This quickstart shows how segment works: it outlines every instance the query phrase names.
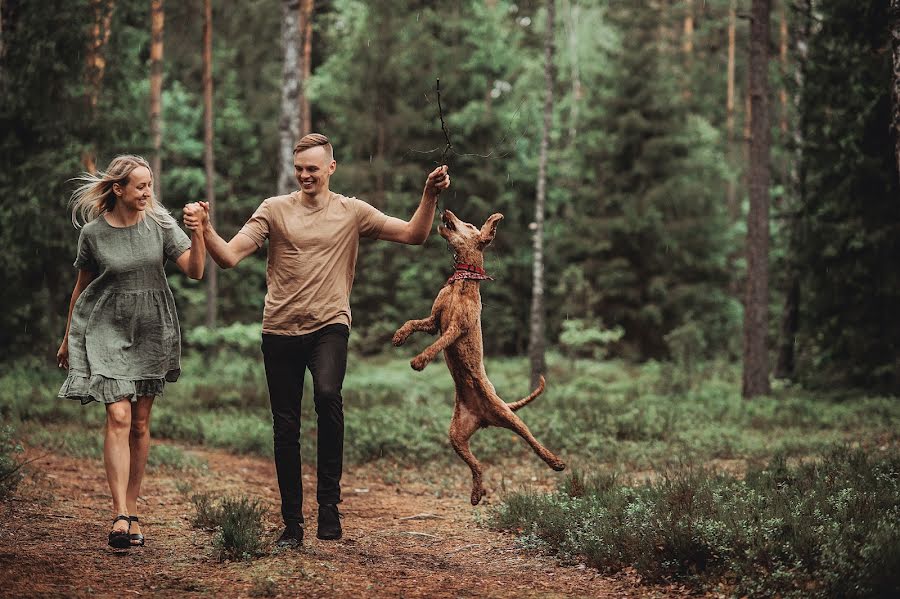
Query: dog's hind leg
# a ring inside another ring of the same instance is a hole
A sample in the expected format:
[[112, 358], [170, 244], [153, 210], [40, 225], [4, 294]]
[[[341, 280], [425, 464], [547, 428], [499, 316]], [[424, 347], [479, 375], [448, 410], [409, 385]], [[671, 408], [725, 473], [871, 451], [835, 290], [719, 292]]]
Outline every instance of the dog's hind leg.
[[469, 446], [469, 439], [480, 426], [478, 418], [466, 410], [461, 409], [457, 403], [450, 426], [449, 435], [451, 443], [455, 451], [467, 464], [471, 469], [473, 481], [472, 485], [471, 500], [472, 505], [477, 505], [486, 494], [482, 482], [483, 469], [478, 461], [472, 453]]
[[413, 320], [409, 320], [397, 330], [392, 339], [393, 346], [399, 346], [403, 344], [413, 332], [426, 332], [432, 334], [436, 334], [439, 328], [436, 317], [433, 315], [425, 319]]
[[523, 421], [511, 411], [508, 406], [504, 404], [494, 415], [500, 420], [499, 426], [505, 427], [519, 434], [532, 448], [538, 456], [548, 464], [553, 470], [560, 471], [564, 470], [566, 466], [564, 462], [538, 442]]

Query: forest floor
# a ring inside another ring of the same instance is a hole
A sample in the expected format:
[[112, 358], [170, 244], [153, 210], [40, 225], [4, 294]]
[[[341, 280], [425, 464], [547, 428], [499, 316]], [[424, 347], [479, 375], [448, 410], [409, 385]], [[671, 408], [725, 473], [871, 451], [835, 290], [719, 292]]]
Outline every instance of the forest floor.
[[[304, 469], [307, 533], [301, 549], [275, 549], [274, 542], [281, 529], [273, 461], [196, 448], [187, 449], [209, 466], [188, 472], [166, 469], [151, 470], [145, 479], [140, 514], [147, 546], [118, 552], [105, 545], [112, 516], [102, 463], [28, 448], [25, 457], [33, 460], [13, 497], [0, 505], [0, 597], [231, 597], [546, 597], [682, 597], [696, 594], [681, 586], [644, 584], [632, 571], [610, 577], [577, 563], [564, 563], [521, 545], [512, 534], [493, 531], [478, 523], [485, 510], [469, 506], [469, 470], [460, 462], [457, 473], [444, 467], [429, 468], [429, 474], [376, 462], [344, 469], [343, 538], [335, 542], [315, 539], [314, 469]], [[265, 507], [266, 546], [262, 556], [249, 561], [218, 562], [211, 533], [191, 527], [194, 508], [189, 495], [196, 493], [259, 499]], [[489, 495], [483, 503], [496, 503], [505, 485], [553, 489], [555, 476], [536, 465], [488, 468], [486, 479]]]

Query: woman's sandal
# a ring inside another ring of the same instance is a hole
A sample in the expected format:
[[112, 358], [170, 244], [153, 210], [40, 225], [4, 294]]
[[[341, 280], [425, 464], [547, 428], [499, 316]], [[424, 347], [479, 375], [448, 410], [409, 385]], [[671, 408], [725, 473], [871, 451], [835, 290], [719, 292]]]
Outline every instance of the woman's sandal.
[[[128, 549], [131, 545], [130, 536], [128, 530], [123, 531], [119, 530], [112, 530], [108, 536], [108, 545], [117, 549]], [[129, 516], [119, 514], [113, 521], [113, 525], [120, 520], [123, 520], [129, 523], [129, 531], [131, 522]]]
[[[129, 534], [129, 541], [132, 546], [139, 546], [143, 547], [145, 543], [144, 535], [140, 533], [136, 533], [134, 534]], [[139, 522], [139, 518], [136, 516], [129, 516], [129, 523], [135, 522]], [[130, 523], [129, 525], [129, 532], [130, 530]]]

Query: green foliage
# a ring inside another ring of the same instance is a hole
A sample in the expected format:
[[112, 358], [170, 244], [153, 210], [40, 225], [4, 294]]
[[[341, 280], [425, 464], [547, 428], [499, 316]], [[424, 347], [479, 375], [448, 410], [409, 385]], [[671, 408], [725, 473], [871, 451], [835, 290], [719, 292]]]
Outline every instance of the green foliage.
[[610, 22], [623, 32], [620, 48], [610, 57], [611, 69], [605, 78], [606, 92], [600, 99], [606, 111], [591, 115], [587, 125], [606, 132], [606, 143], [584, 148], [578, 158], [587, 170], [592, 164], [603, 192], [586, 185], [575, 192], [576, 208], [559, 243], [567, 269], [557, 291], [563, 295], [563, 311], [571, 317], [601, 318], [610, 325], [624, 329], [624, 339], [612, 348], [617, 354], [642, 359], [668, 357], [670, 350], [664, 337], [690, 321], [699, 333], [704, 358], [722, 354], [730, 338], [739, 330], [740, 314], [735, 315], [727, 291], [730, 278], [726, 260], [733, 242], [721, 199], [725, 176], [718, 132], [705, 118], [689, 114], [658, 36], [659, 23], [653, 11], [637, 11], [615, 4], [606, 13]]
[[226, 326], [222, 326], [211, 329], [205, 326], [193, 327], [185, 336], [186, 341], [189, 346], [206, 351], [232, 350], [255, 357], [259, 352], [261, 341], [261, 325], [257, 323], [246, 324], [237, 322]]
[[585, 476], [573, 473], [556, 494], [514, 493], [491, 516], [493, 526], [516, 530], [569, 560], [580, 559], [606, 572], [631, 567], [650, 580], [677, 579], [713, 584], [724, 578], [734, 583], [736, 594], [763, 597], [857, 597], [892, 596], [900, 592], [900, 525], [900, 454], [895, 450], [879, 455], [847, 447], [834, 449], [824, 460], [792, 466], [778, 456], [766, 468], [752, 469], [744, 480], [688, 466], [666, 472], [662, 478], [636, 487], [622, 485], [614, 475]]
[[609, 329], [604, 328], [602, 322], [592, 322], [579, 319], [563, 320], [559, 342], [563, 350], [574, 357], [603, 359], [606, 355], [608, 345], [619, 341], [624, 334], [624, 330], [620, 327]]
[[[725, 361], [698, 362], [677, 352], [675, 362], [649, 362], [639, 367], [617, 360], [599, 361], [549, 353], [546, 391], [521, 414], [537, 438], [558, 453], [592, 463], [613, 461], [638, 468], [649, 468], [679, 456], [701, 459], [765, 458], [777, 450], [793, 456], [814, 455], [833, 442], [851, 438], [867, 444], [895, 440], [900, 429], [900, 404], [890, 397], [861, 397], [807, 392], [797, 388], [777, 389], [772, 396], [746, 402], [740, 398], [740, 368]], [[453, 413], [453, 381], [439, 361], [420, 374], [409, 367], [409, 358], [416, 353], [415, 339], [392, 355], [365, 358], [352, 354], [343, 390], [346, 428], [345, 451], [349, 463], [385, 459], [415, 466], [437, 460], [459, 465], [445, 434]], [[216, 355], [188, 353], [183, 360], [184, 374], [155, 403], [151, 428], [153, 437], [223, 449], [242, 454], [272, 456], [271, 417], [261, 360], [226, 351]], [[14, 365], [0, 376], [0, 415], [16, 426], [30, 443], [75, 455], [98, 458], [102, 455], [102, 426], [105, 416], [102, 405], [83, 405], [54, 397], [62, 376], [58, 368]], [[489, 428], [473, 436], [473, 452], [488, 463], [512, 456], [532, 460], [528, 446], [509, 431]], [[489, 376], [503, 399], [512, 402], [528, 394], [526, 360], [491, 357], [486, 364]], [[311, 377], [307, 377], [301, 408], [303, 460], [314, 464], [316, 425]], [[683, 332], [688, 349], [695, 333]]]
[[192, 455], [181, 448], [174, 445], [152, 444], [148, 457], [147, 465], [152, 468], [165, 468], [173, 470], [189, 470], [193, 471], [205, 469], [207, 466], [205, 460]]
[[13, 438], [13, 431], [11, 427], [5, 426], [0, 432], [0, 502], [13, 494], [19, 483], [22, 477], [21, 469], [22, 465], [16, 454], [22, 453], [23, 449], [21, 445]]
[[817, 26], [809, 43], [809, 60], [801, 108], [806, 122], [804, 154], [807, 171], [805, 203], [801, 206], [795, 241], [799, 271], [803, 274], [799, 365], [803, 381], [813, 387], [852, 386], [900, 392], [900, 313], [896, 308], [900, 303], [900, 236], [896, 235], [900, 218], [900, 190], [894, 144], [889, 125], [891, 118], [890, 82], [892, 70], [890, 53], [882, 50], [890, 45], [888, 3], [863, 3], [841, 0], [817, 7]]
[[246, 497], [236, 498], [225, 497], [215, 502], [208, 492], [192, 496], [191, 500], [194, 505], [195, 513], [192, 519], [193, 526], [208, 530], [215, 530], [214, 544], [218, 552], [219, 560], [248, 560], [259, 555], [263, 546], [262, 538], [263, 530], [262, 519], [266, 511], [258, 499], [251, 500]]
[[222, 518], [213, 543], [219, 551], [219, 561], [227, 559], [248, 560], [260, 554], [263, 544], [262, 536], [263, 532], [262, 518], [266, 511], [258, 499], [250, 500], [244, 496], [239, 499], [226, 498], [221, 501]]

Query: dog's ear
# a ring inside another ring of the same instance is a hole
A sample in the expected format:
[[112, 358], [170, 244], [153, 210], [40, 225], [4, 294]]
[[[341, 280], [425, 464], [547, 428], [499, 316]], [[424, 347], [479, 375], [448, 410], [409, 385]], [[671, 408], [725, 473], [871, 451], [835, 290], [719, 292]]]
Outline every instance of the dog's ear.
[[497, 224], [505, 217], [500, 213], [496, 213], [488, 217], [480, 232], [481, 242], [481, 246], [488, 246], [493, 240], [496, 233]]

